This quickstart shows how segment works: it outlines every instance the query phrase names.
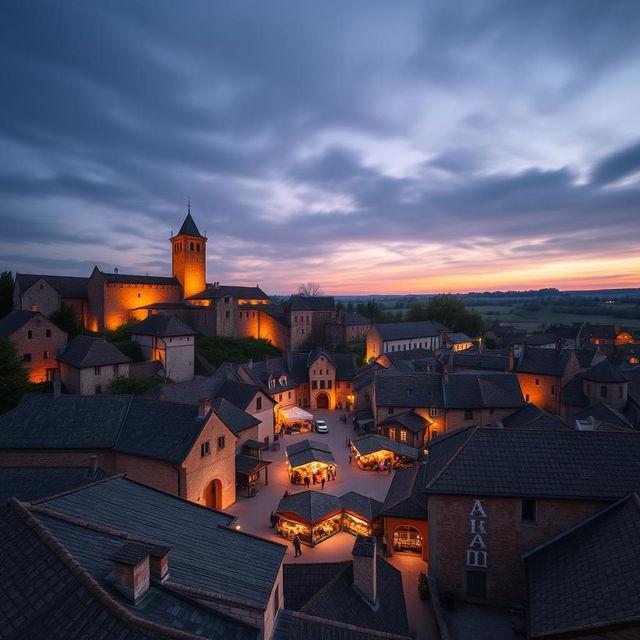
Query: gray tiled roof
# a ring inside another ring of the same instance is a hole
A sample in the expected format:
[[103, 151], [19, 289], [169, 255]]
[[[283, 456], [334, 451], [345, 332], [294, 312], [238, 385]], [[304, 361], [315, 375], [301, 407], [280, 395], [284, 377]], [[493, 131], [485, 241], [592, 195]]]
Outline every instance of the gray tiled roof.
[[617, 499], [640, 487], [640, 433], [632, 432], [525, 430], [486, 428], [468, 428], [433, 441], [429, 445], [426, 491], [430, 493], [518, 496], [541, 498]]
[[389, 451], [401, 456], [405, 456], [410, 458], [417, 459], [419, 454], [418, 450], [400, 442], [375, 434], [366, 434], [351, 441], [361, 455], [368, 455], [380, 451]]
[[335, 464], [335, 460], [329, 448], [326, 444], [310, 440], [306, 440], [287, 447], [287, 455], [291, 468], [295, 468], [306, 464], [313, 461], [321, 462], [329, 464]]
[[97, 469], [96, 474], [92, 473], [90, 467], [0, 467], [0, 506], [3, 506], [8, 498], [13, 496], [22, 501], [31, 501], [79, 487], [97, 480], [102, 480], [110, 475], [101, 469]]
[[87, 299], [87, 287], [89, 278], [83, 277], [61, 276], [26, 274], [16, 273], [16, 285], [18, 285], [21, 292], [25, 291], [39, 280], [42, 279], [48, 283], [62, 298], [71, 299]]
[[287, 454], [290, 455], [296, 454], [308, 449], [311, 448], [329, 453], [331, 452], [330, 447], [324, 442], [313, 440], [309, 440], [307, 439], [288, 446], [287, 449]]
[[384, 323], [377, 323], [374, 327], [384, 341], [410, 339], [417, 338], [439, 336], [440, 330], [430, 321], [418, 321], [414, 322]]
[[344, 509], [359, 516], [369, 521], [373, 521], [378, 515], [382, 506], [381, 502], [369, 497], [354, 491], [350, 491], [340, 497]]
[[255, 473], [271, 464], [271, 461], [265, 460], [241, 453], [236, 455], [236, 473], [247, 475]]
[[437, 373], [399, 373], [393, 370], [382, 370], [375, 376], [375, 396], [377, 406], [402, 407], [444, 407], [444, 401], [441, 375]]
[[[255, 300], [269, 300], [268, 295], [264, 293], [260, 287], [256, 286], [217, 285], [213, 286], [208, 284], [205, 290], [188, 298], [191, 299], [215, 299], [227, 296], [238, 299]], [[263, 310], [261, 305], [257, 307], [241, 307], [240, 310]]]
[[627, 418], [619, 411], [601, 402], [597, 402], [586, 409], [572, 416], [574, 420], [587, 420], [592, 417], [596, 422], [596, 427], [607, 430], [614, 429], [622, 429], [624, 430], [633, 429], [633, 426]]
[[378, 425], [399, 424], [406, 428], [414, 433], [418, 433], [426, 428], [429, 423], [425, 418], [413, 411], [405, 411], [405, 412], [391, 416], [379, 422]]
[[288, 312], [299, 311], [335, 311], [335, 300], [333, 296], [311, 296], [293, 295], [282, 303], [283, 309]]
[[17, 310], [12, 310], [10, 313], [0, 319], [0, 337], [9, 337], [21, 328], [35, 316], [44, 316], [37, 311]]
[[487, 350], [480, 351], [472, 349], [452, 353], [452, 367], [463, 367], [467, 369], [507, 371], [509, 367], [509, 356], [497, 350], [493, 351]]
[[604, 360], [582, 374], [583, 379], [593, 382], [612, 383], [622, 383], [627, 382], [628, 379], [620, 369], [607, 360]]
[[447, 333], [447, 341], [455, 344], [462, 343], [472, 342], [472, 340], [467, 334], [463, 333]]
[[582, 374], [577, 374], [565, 384], [561, 391], [561, 398], [562, 404], [575, 407], [587, 406], [589, 404], [589, 400], [583, 390], [583, 381]]
[[131, 396], [71, 396], [63, 395], [56, 398], [46, 395], [29, 395], [13, 410], [0, 416], [0, 448], [9, 449], [111, 449], [125, 453], [177, 463], [182, 462], [193, 446], [205, 423], [203, 419], [198, 417], [198, 407]]
[[181, 227], [176, 236], [181, 236], [183, 235], [202, 238], [205, 237], [201, 235], [189, 211], [186, 216]]
[[384, 502], [378, 514], [383, 517], [399, 517], [412, 519], [427, 520], [427, 510], [428, 496], [423, 493], [424, 482], [425, 464], [396, 471]]
[[[171, 582], [256, 603], [261, 606], [266, 606], [286, 548], [282, 545], [236, 531], [228, 527], [234, 520], [233, 516], [210, 509], [122, 478], [118, 478], [42, 502], [40, 506], [61, 514], [171, 546], [170, 561]], [[92, 549], [86, 548], [86, 554], [93, 553]]]
[[290, 610], [299, 610], [322, 588], [334, 578], [336, 574], [348, 565], [349, 561], [340, 562], [323, 562], [304, 564], [283, 564], [283, 586], [284, 606]]
[[[331, 620], [341, 623], [355, 626], [363, 630], [368, 629], [407, 636], [409, 632], [401, 573], [380, 556], [376, 555], [377, 589], [377, 608], [373, 610], [353, 588], [353, 564], [349, 563], [340, 571], [301, 608], [300, 612], [308, 615]], [[296, 567], [301, 565], [284, 565]]]
[[[636, 493], [608, 507], [540, 547], [524, 555], [527, 571], [529, 623], [529, 633], [538, 638], [573, 631], [572, 636], [600, 638], [608, 637], [633, 638], [640, 635], [640, 592], [637, 587], [640, 573], [640, 502]], [[613, 629], [610, 637], [607, 632], [621, 622], [627, 623], [619, 637]]]
[[517, 360], [515, 370], [518, 372], [557, 376], [562, 376], [569, 361], [571, 351], [567, 349], [560, 350], [554, 349], [539, 349], [531, 348], [525, 350]]
[[445, 382], [445, 407], [450, 408], [462, 408], [466, 409], [481, 408], [517, 408], [525, 405], [525, 401], [516, 375], [511, 373], [472, 373], [461, 372], [451, 374]]
[[131, 359], [120, 351], [111, 343], [101, 338], [95, 338], [82, 335], [78, 335], [72, 339], [62, 354], [57, 357], [59, 361], [77, 368], [83, 368], [110, 365], [131, 362]]
[[217, 398], [213, 400], [212, 405], [227, 426], [237, 435], [246, 429], [251, 428], [260, 423], [261, 421], [223, 398]]
[[134, 334], [158, 336], [163, 337], [197, 335], [197, 332], [190, 327], [175, 316], [162, 314], [152, 314], [143, 320], [130, 329], [130, 333]]
[[594, 366], [607, 357], [600, 353], [597, 349], [591, 348], [584, 348], [582, 349], [576, 349], [575, 354], [581, 367], [588, 368]]
[[340, 512], [342, 508], [342, 503], [339, 498], [328, 493], [309, 490], [304, 491], [286, 496], [281, 499], [276, 510], [277, 513], [284, 514], [290, 513], [296, 515], [305, 522], [310, 524], [315, 523], [324, 519], [329, 515]]
[[373, 324], [372, 320], [354, 312], [343, 312], [339, 317], [328, 320], [326, 324], [350, 326], [355, 325], [369, 325]]
[[180, 287], [181, 286], [177, 278], [173, 277], [151, 276], [146, 275], [124, 274], [104, 272], [100, 271], [100, 275], [106, 282], [118, 284], [152, 285], [159, 285]]
[[549, 413], [533, 404], [529, 403], [501, 420], [501, 423], [504, 428], [532, 428], [536, 429], [545, 428], [565, 430], [569, 430], [572, 428], [558, 416]]

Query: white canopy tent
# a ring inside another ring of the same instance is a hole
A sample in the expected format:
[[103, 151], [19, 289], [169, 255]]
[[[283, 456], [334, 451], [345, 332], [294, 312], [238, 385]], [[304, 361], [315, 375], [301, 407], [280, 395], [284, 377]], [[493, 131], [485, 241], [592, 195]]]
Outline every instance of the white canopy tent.
[[282, 409], [281, 408], [279, 412], [282, 419], [288, 421], [314, 421], [314, 416], [306, 411], [296, 406]]

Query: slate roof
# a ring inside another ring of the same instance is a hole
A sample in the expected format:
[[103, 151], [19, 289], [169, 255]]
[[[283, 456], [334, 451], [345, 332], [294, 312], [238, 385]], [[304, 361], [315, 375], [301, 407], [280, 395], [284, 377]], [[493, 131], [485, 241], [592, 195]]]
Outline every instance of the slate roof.
[[288, 312], [299, 311], [335, 311], [335, 300], [333, 296], [313, 296], [293, 295], [283, 302], [282, 305], [283, 309]]
[[581, 367], [585, 368], [589, 368], [597, 364], [606, 358], [603, 354], [600, 353], [597, 349], [587, 348], [577, 349], [574, 352], [576, 356]]
[[390, 416], [378, 423], [381, 426], [391, 424], [399, 424], [414, 433], [418, 433], [426, 428], [429, 423], [429, 421], [413, 411], [406, 411], [402, 413]]
[[378, 357], [376, 361], [386, 366], [388, 361], [388, 365], [394, 367], [400, 371], [409, 373], [430, 372], [441, 372], [442, 366], [438, 358], [436, 358], [431, 350], [425, 349], [410, 349], [396, 352], [385, 353]]
[[469, 336], [464, 333], [447, 333], [447, 341], [454, 344], [473, 342], [473, 340]]
[[291, 468], [295, 468], [309, 463], [315, 461], [330, 464], [335, 464], [335, 460], [329, 448], [326, 444], [317, 441], [309, 440], [306, 440], [287, 447], [287, 455]]
[[399, 373], [393, 370], [378, 371], [375, 377], [375, 399], [377, 406], [403, 407], [444, 407], [442, 376], [437, 373]]
[[293, 514], [306, 523], [313, 524], [318, 522], [333, 514], [340, 512], [342, 508], [342, 501], [337, 497], [328, 493], [309, 490], [304, 491], [286, 496], [281, 499], [276, 510], [277, 514]]
[[352, 440], [352, 443], [360, 454], [365, 456], [380, 451], [389, 451], [401, 456], [405, 456], [410, 458], [417, 459], [419, 454], [418, 450], [403, 443], [375, 434], [367, 434]]
[[132, 396], [82, 396], [62, 395], [55, 399], [50, 395], [26, 395], [22, 402], [13, 410], [0, 416], [0, 449], [108, 449], [174, 463], [181, 463], [191, 450], [205, 423], [198, 415], [198, 407]]
[[78, 335], [71, 340], [62, 354], [57, 357], [59, 361], [77, 368], [84, 368], [100, 366], [105, 366], [131, 362], [131, 359], [120, 351], [113, 344], [102, 339], [82, 335]]
[[554, 349], [525, 349], [516, 362], [515, 371], [525, 373], [531, 373], [543, 375], [562, 376], [568, 363], [571, 351], [567, 349], [560, 350]]
[[490, 408], [516, 408], [524, 406], [525, 401], [516, 375], [511, 373], [482, 373], [461, 372], [450, 375], [444, 383], [444, 403], [447, 408], [461, 408], [468, 409], [489, 407]]
[[18, 310], [13, 310], [0, 319], [0, 337], [9, 337], [21, 328], [34, 317], [39, 315], [45, 317], [40, 313], [36, 311]]
[[[220, 285], [214, 286], [207, 283], [207, 288], [203, 291], [189, 297], [188, 299], [215, 299], [227, 296], [238, 299], [259, 300], [269, 300], [268, 295], [264, 293], [260, 287], [228, 285]], [[239, 310], [264, 310], [261, 305], [257, 307], [249, 306], [245, 308], [243, 307]]]
[[[640, 592], [637, 587], [640, 570], [640, 501], [637, 494], [633, 494], [606, 508], [557, 537], [524, 555], [527, 573], [528, 591], [529, 633], [532, 637], [541, 638], [569, 631], [581, 637], [609, 637], [606, 630], [624, 621], [629, 638], [636, 637], [640, 630]], [[614, 637], [627, 637], [623, 630], [619, 636]]]
[[635, 432], [528, 430], [485, 428], [468, 428], [453, 432], [430, 442], [427, 466], [426, 493], [493, 495], [518, 497], [615, 500], [640, 487], [640, 434]]
[[197, 335], [198, 332], [194, 330], [175, 316], [162, 314], [152, 314], [143, 320], [130, 329], [130, 333], [134, 334], [158, 336], [160, 337], [183, 336]]
[[244, 411], [232, 403], [223, 398], [217, 398], [212, 401], [212, 405], [224, 422], [236, 435], [240, 435], [242, 431], [254, 427], [262, 421]]
[[542, 345], [555, 344], [557, 340], [556, 334], [546, 333], [542, 334], [533, 334], [525, 336], [523, 340], [524, 344], [532, 346], [538, 346]]
[[188, 236], [204, 238], [200, 233], [189, 211], [180, 229], [175, 237], [184, 235]]
[[414, 467], [397, 470], [393, 478], [383, 504], [378, 515], [385, 517], [397, 517], [422, 520], [427, 520], [428, 512], [427, 513], [428, 496], [423, 493], [424, 479], [426, 468], [425, 463]]
[[48, 283], [53, 289], [57, 291], [62, 298], [73, 299], [87, 299], [87, 287], [89, 278], [83, 277], [61, 276], [27, 274], [17, 273], [15, 282], [19, 287], [20, 291], [24, 292], [39, 280], [42, 279]]
[[182, 287], [176, 277], [169, 277], [127, 274], [103, 272], [98, 270], [101, 277], [108, 283], [123, 284], [152, 285], [158, 285]]
[[472, 350], [463, 350], [465, 351], [455, 352], [451, 355], [452, 361], [452, 367], [463, 367], [468, 369], [507, 371], [509, 368], [509, 356], [501, 353], [489, 353]]
[[[336, 380], [341, 381], [352, 380], [356, 374], [357, 370], [355, 359], [355, 354], [351, 353], [344, 353], [328, 352], [321, 349], [317, 349], [308, 353], [307, 360], [307, 366], [304, 373], [304, 378], [308, 380], [308, 367], [312, 365], [321, 354], [325, 355], [334, 365], [336, 369]], [[296, 372], [296, 376], [298, 380], [302, 372]]]
[[371, 522], [377, 517], [382, 507], [382, 503], [374, 499], [354, 491], [350, 491], [339, 498], [345, 510], [358, 515]]
[[620, 369], [607, 360], [604, 360], [582, 374], [583, 379], [593, 382], [610, 383], [621, 383], [626, 382], [629, 380]]
[[[307, 354], [301, 354], [295, 353], [293, 357], [294, 370], [290, 372], [284, 357], [270, 358], [267, 360], [241, 365], [242, 370], [258, 385], [262, 388], [265, 393], [272, 395], [296, 388], [299, 382], [305, 378], [299, 380], [296, 374], [296, 363], [299, 363], [306, 379], [308, 379], [308, 373], [306, 367], [306, 362]], [[268, 388], [268, 383], [270, 378], [274, 378], [276, 383], [273, 389]], [[286, 376], [287, 380], [286, 384], [280, 385], [279, 381], [282, 376]]]
[[627, 418], [622, 413], [602, 402], [597, 402], [586, 409], [572, 416], [574, 420], [587, 420], [592, 417], [595, 420], [597, 428], [608, 430], [613, 429], [622, 429], [624, 430], [633, 429], [633, 426]]
[[579, 407], [586, 406], [589, 404], [589, 400], [583, 390], [583, 381], [582, 374], [577, 374], [566, 383], [561, 391], [561, 403], [568, 406]]
[[374, 324], [374, 327], [384, 341], [398, 340], [437, 336], [441, 334], [432, 321], [417, 321], [415, 322], [383, 323]]
[[552, 429], [569, 430], [572, 428], [558, 416], [549, 413], [533, 404], [529, 403], [501, 420], [502, 427], [511, 429], [515, 428], [520, 429], [524, 428], [543, 429], [547, 428]]
[[271, 461], [261, 459], [242, 453], [236, 454], [236, 473], [246, 475], [250, 475], [257, 472], [271, 464]]
[[373, 324], [372, 320], [354, 312], [343, 312], [339, 317], [328, 320], [325, 324], [350, 326], [355, 325], [368, 325]]
[[[283, 564], [283, 589], [284, 605], [286, 609], [297, 611], [301, 609], [310, 599], [328, 583], [343, 569], [350, 564], [349, 560], [339, 562], [323, 562], [304, 564]], [[306, 570], [297, 568], [303, 566]]]
[[4, 505], [9, 497], [15, 497], [19, 500], [24, 501], [34, 500], [80, 487], [89, 483], [109, 477], [108, 473], [99, 468], [94, 474], [88, 465], [87, 467], [0, 467], [0, 507]]
[[[204, 507], [166, 493], [158, 491], [123, 478], [116, 478], [74, 492], [40, 502], [37, 506], [47, 510], [46, 515], [35, 510], [34, 515], [46, 525], [89, 571], [104, 572], [104, 555], [95, 555], [94, 533], [81, 523], [67, 521], [71, 518], [116, 530], [132, 536], [159, 542], [170, 547], [170, 584], [176, 588], [181, 585], [254, 603], [257, 607], [266, 607], [286, 549], [283, 545], [243, 533], [230, 528], [234, 516]], [[52, 518], [50, 512], [61, 515]]]
[[[376, 561], [378, 607], [374, 611], [353, 588], [353, 565], [350, 561], [339, 567], [333, 562], [328, 570], [305, 564], [284, 564], [283, 583], [286, 603], [288, 591], [287, 587], [294, 589], [306, 576], [317, 572], [323, 577], [329, 577], [330, 573], [335, 572], [332, 578], [321, 587], [298, 611], [303, 614], [356, 627], [352, 632], [364, 632], [368, 629], [394, 634], [408, 635], [409, 631], [401, 576], [400, 572], [378, 555]], [[357, 635], [333, 636], [333, 628], [327, 627], [323, 635], [300, 635], [299, 638], [357, 638]], [[314, 580], [314, 586], [320, 580]]]

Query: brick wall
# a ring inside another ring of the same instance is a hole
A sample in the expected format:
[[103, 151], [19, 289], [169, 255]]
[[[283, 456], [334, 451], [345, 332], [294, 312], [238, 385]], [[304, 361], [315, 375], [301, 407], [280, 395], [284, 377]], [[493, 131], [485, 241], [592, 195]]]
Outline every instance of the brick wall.
[[517, 409], [513, 408], [500, 408], [490, 409], [486, 408], [478, 409], [472, 409], [472, 418], [466, 419], [465, 409], [446, 409], [445, 424], [447, 433], [463, 427], [474, 426], [486, 426], [494, 423], [498, 420], [512, 414]]
[[285, 351], [289, 342], [288, 328], [279, 322], [273, 317], [256, 307], [239, 307], [237, 313], [237, 327], [236, 329], [238, 337], [247, 337], [262, 338], [268, 340], [275, 346]]
[[47, 316], [60, 308], [61, 299], [57, 291], [43, 279], [40, 279], [23, 292], [19, 292], [16, 286], [14, 290], [14, 308], [30, 311], [35, 305], [41, 313]]
[[558, 413], [561, 382], [561, 377], [517, 372], [518, 380], [525, 400], [552, 413]]
[[333, 409], [336, 403], [335, 388], [335, 376], [336, 370], [334, 365], [324, 356], [321, 356], [313, 362], [309, 368], [310, 396], [311, 408], [317, 408], [317, 398], [322, 393], [326, 394], [329, 400], [329, 409]]
[[[452, 592], [461, 597], [466, 597], [466, 571], [481, 571], [486, 573], [486, 587], [487, 601], [505, 604], [525, 601], [525, 572], [520, 555], [559, 534], [602, 508], [606, 503], [594, 500], [536, 500], [536, 522], [522, 521], [522, 501], [517, 498], [430, 495], [428, 507], [429, 521], [429, 573], [436, 578], [441, 592]], [[473, 554], [468, 558], [467, 551], [486, 553], [486, 562]], [[480, 500], [481, 509], [476, 508], [475, 500]], [[476, 533], [480, 533], [481, 541], [474, 538]], [[478, 562], [487, 566], [472, 566]]]

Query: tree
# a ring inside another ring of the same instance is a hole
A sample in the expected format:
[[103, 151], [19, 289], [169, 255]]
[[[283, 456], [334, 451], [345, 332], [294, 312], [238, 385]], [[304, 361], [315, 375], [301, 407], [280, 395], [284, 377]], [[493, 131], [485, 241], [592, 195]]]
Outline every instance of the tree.
[[13, 293], [14, 281], [11, 272], [5, 271], [0, 274], [0, 319], [9, 313], [10, 313], [13, 307]]
[[62, 302], [60, 309], [53, 312], [50, 316], [51, 321], [68, 334], [69, 340], [82, 332], [82, 325], [79, 320], [74, 308]]
[[428, 320], [439, 322], [454, 330], [458, 320], [466, 311], [466, 307], [463, 301], [455, 295], [449, 294], [445, 294], [432, 297], [426, 305], [426, 316]]
[[7, 338], [0, 338], [0, 413], [4, 413], [17, 405], [23, 394], [27, 391], [28, 385], [28, 373], [24, 367], [14, 344]]
[[312, 282], [308, 282], [300, 284], [297, 291], [297, 295], [308, 296], [320, 296], [325, 295], [319, 283]]

